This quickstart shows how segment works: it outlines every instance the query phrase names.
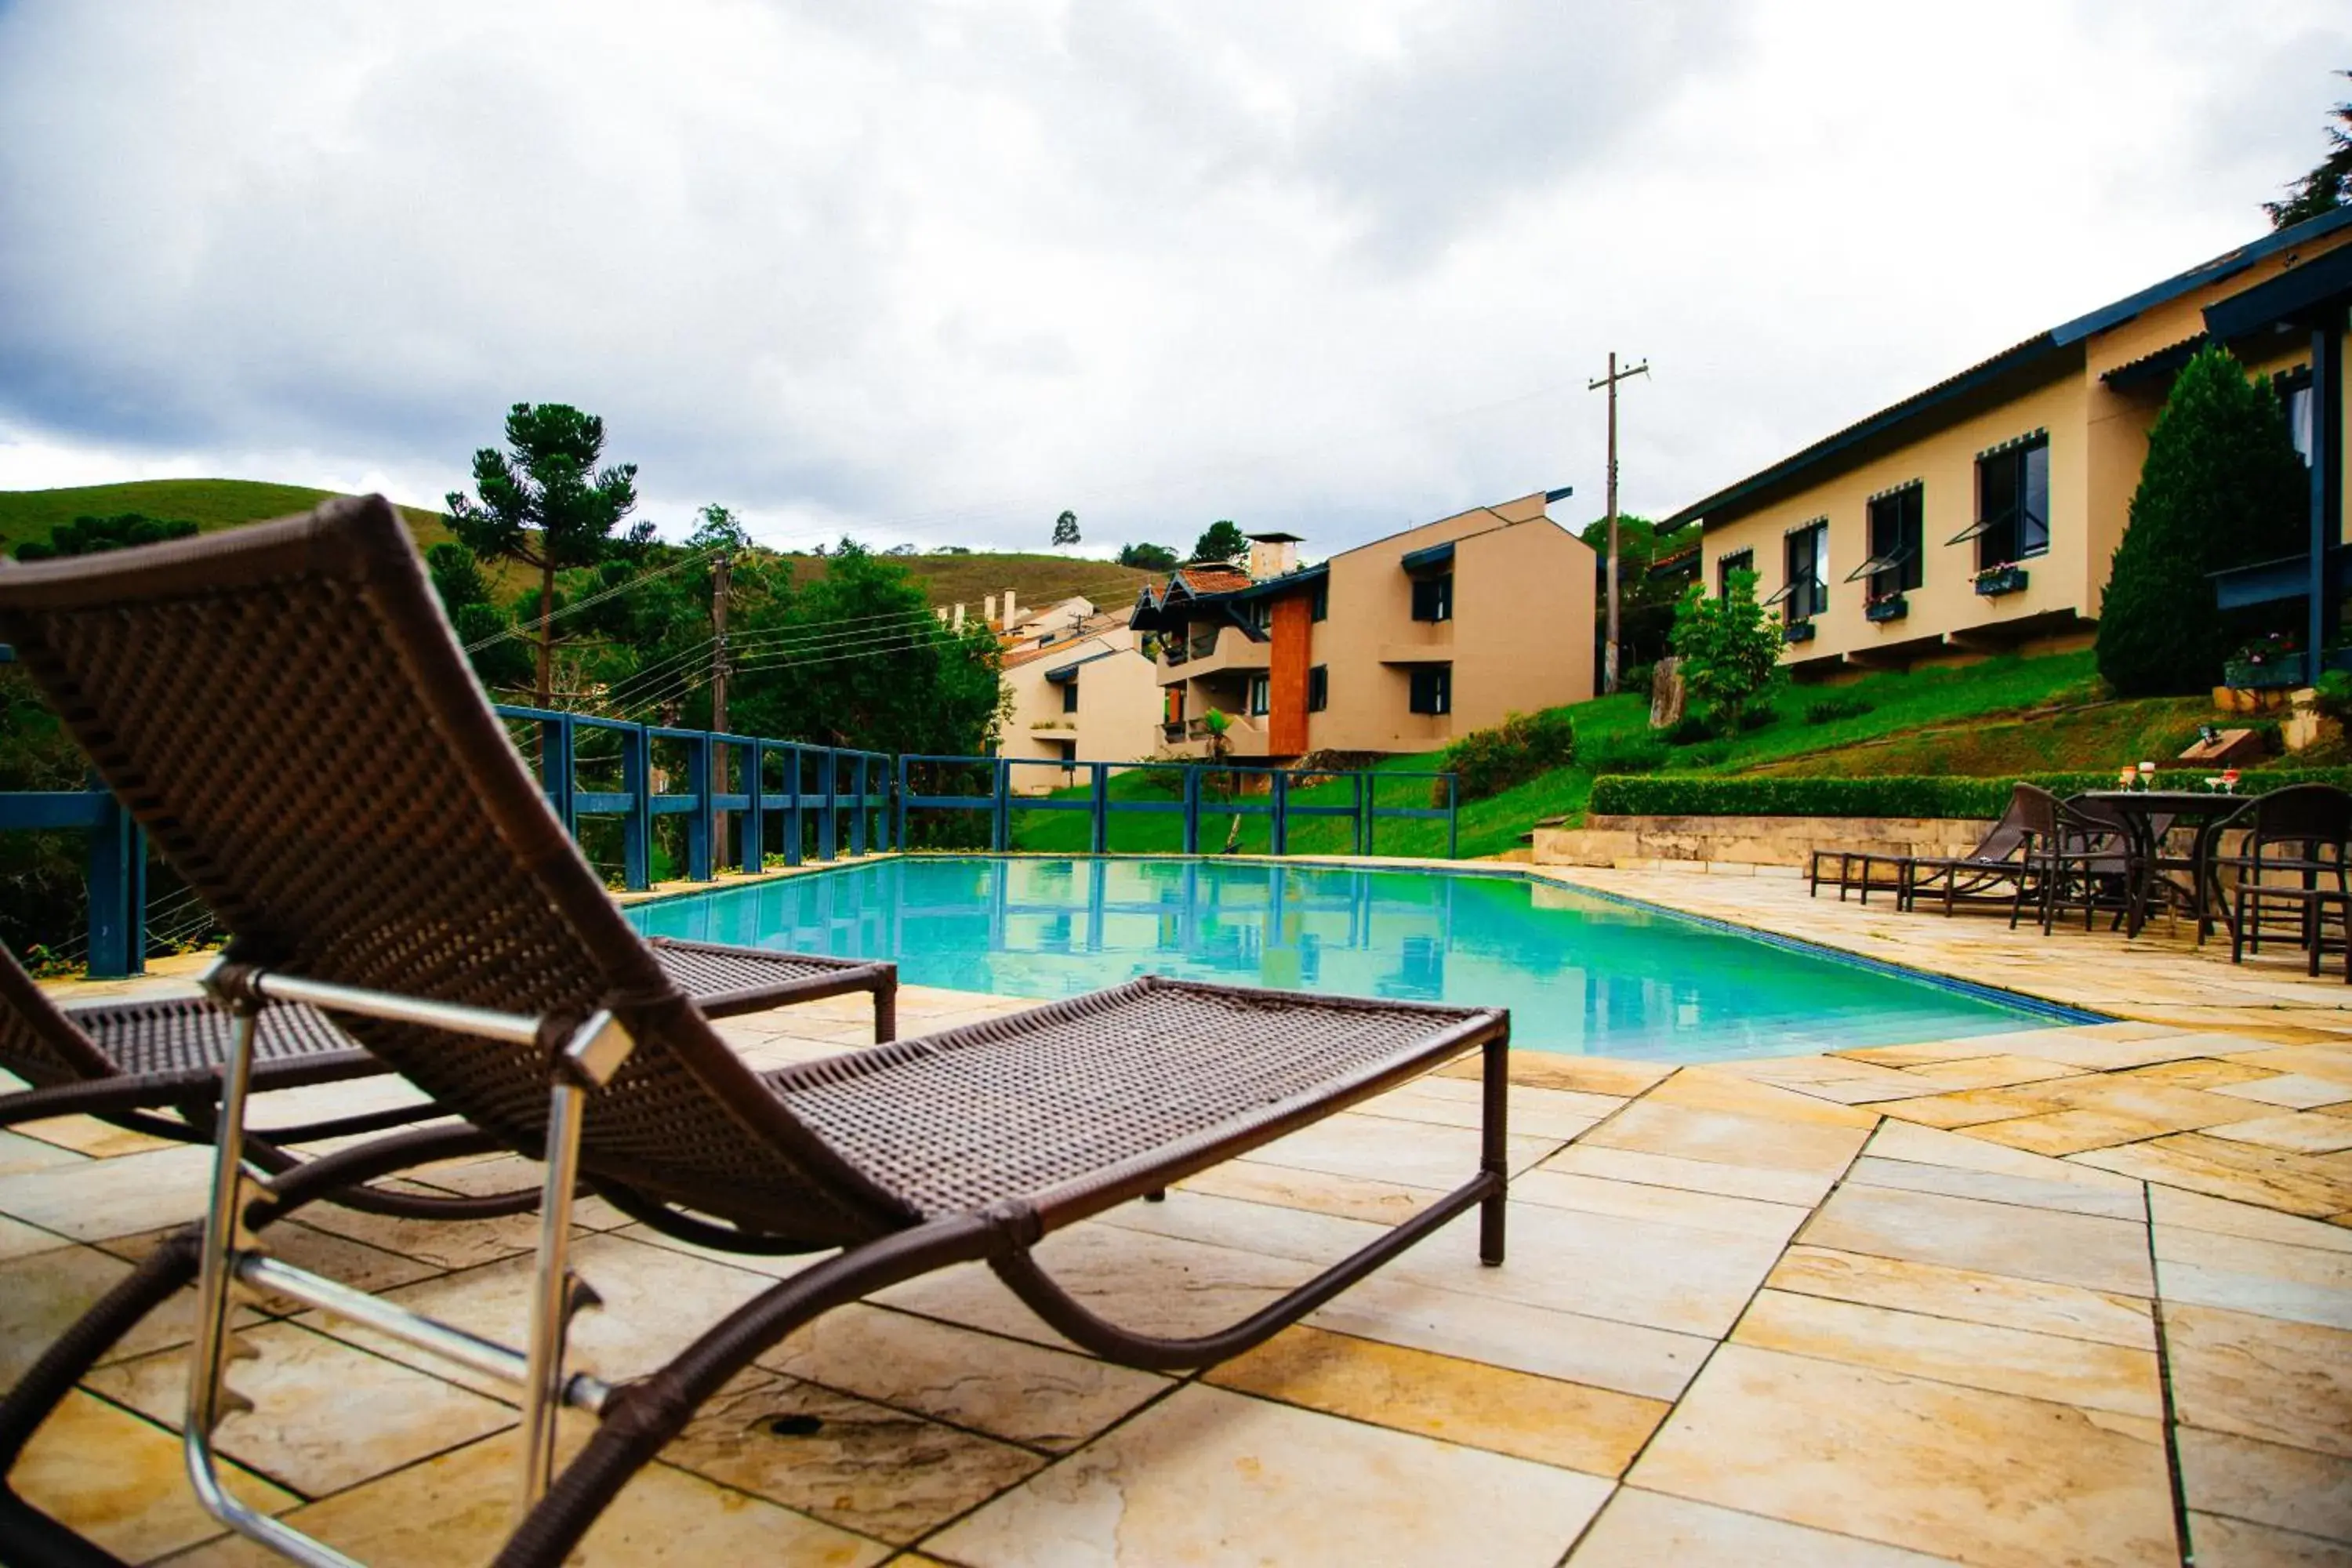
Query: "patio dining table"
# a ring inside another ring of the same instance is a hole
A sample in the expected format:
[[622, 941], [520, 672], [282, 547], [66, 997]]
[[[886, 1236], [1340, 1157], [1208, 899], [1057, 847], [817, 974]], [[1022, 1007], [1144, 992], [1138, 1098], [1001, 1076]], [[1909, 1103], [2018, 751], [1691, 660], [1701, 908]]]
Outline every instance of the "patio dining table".
[[[2136, 935], [2145, 926], [2157, 894], [2163, 889], [2184, 895], [2197, 917], [2199, 940], [2201, 943], [2216, 917], [2226, 924], [2231, 918], [2219, 882], [2212, 848], [2224, 826], [2252, 805], [2252, 797], [2208, 791], [2177, 790], [2097, 790], [2074, 797], [2077, 802], [2095, 803], [2123, 825], [2128, 846], [2126, 935]], [[2195, 835], [2189, 858], [2190, 885], [2186, 888], [2163, 877], [2160, 853], [2163, 837], [2176, 826], [2192, 826]]]

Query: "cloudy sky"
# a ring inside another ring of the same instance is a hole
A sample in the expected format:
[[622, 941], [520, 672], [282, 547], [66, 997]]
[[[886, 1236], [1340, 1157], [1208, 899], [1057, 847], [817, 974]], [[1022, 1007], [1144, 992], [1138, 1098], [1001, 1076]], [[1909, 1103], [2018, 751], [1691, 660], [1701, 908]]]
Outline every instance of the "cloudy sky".
[[1602, 399], [1585, 388], [1612, 348], [1654, 366], [1624, 393], [1625, 506], [1662, 513], [1992, 351], [2262, 233], [2261, 201], [2316, 162], [2352, 37], [2342, 0], [2149, 0], [1928, 5], [1765, 0], [1329, 0], [914, 4], [103, 5], [0, 0], [0, 489], [188, 474], [276, 479], [438, 502], [515, 400], [572, 402], [605, 416], [613, 455], [640, 463], [645, 514], [673, 527], [709, 500], [737, 506], [765, 539], [1043, 545], [1057, 510], [1075, 508], [1089, 544], [1190, 539], [1215, 517], [1301, 531], [1316, 554], [1477, 502], [1573, 484], [1564, 519], [1598, 515], [1603, 487]]

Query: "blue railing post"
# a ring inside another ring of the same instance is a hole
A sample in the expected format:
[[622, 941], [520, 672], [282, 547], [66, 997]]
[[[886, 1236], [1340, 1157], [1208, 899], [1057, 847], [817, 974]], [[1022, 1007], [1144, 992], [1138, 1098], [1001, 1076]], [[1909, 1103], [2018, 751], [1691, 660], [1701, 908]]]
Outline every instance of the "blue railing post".
[[629, 798], [624, 830], [624, 882], [628, 890], [642, 891], [650, 888], [652, 830], [650, 737], [645, 725], [632, 725], [621, 732], [623, 786]]
[[1108, 764], [1101, 763], [1087, 763], [1090, 771], [1090, 853], [1099, 856], [1108, 852]]
[[1449, 773], [1444, 775], [1446, 785], [1447, 838], [1447, 859], [1458, 858], [1458, 814], [1457, 776]]
[[572, 720], [567, 716], [541, 720], [540, 728], [541, 742], [542, 787], [551, 807], [566, 832], [577, 839], [578, 829], [576, 805], [575, 735]]
[[856, 804], [852, 820], [850, 838], [852, 854], [862, 857], [867, 852], [869, 761], [864, 752], [855, 754], [853, 774], [855, 782]]
[[1270, 853], [1278, 857], [1287, 854], [1287, 835], [1288, 773], [1276, 770], [1270, 776]]
[[805, 850], [805, 821], [803, 803], [805, 789], [803, 748], [797, 744], [788, 744], [782, 748], [789, 758], [785, 776], [789, 782], [784, 808], [785, 826], [782, 835], [785, 864], [789, 868], [803, 865]]
[[1201, 770], [1196, 766], [1187, 765], [1181, 773], [1182, 833], [1182, 852], [1188, 856], [1199, 854], [1201, 791]]
[[833, 748], [824, 748], [821, 752], [824, 787], [819, 811], [819, 859], [825, 861], [833, 861], [837, 854], [839, 795], [838, 784], [838, 752]]
[[992, 850], [1001, 855], [1010, 848], [1010, 764], [1001, 758], [992, 759]]
[[145, 937], [145, 847], [142, 831], [112, 794], [100, 788], [93, 792], [100, 820], [89, 828], [87, 880], [89, 919], [87, 972], [91, 979], [120, 978], [143, 973]]
[[693, 798], [692, 809], [685, 812], [687, 838], [687, 878], [697, 882], [712, 880], [712, 826], [714, 816], [710, 740], [707, 734], [686, 742], [687, 793]]
[[740, 749], [747, 753], [738, 763], [743, 772], [743, 792], [746, 801], [740, 829], [740, 868], [747, 873], [757, 874], [763, 869], [765, 823], [764, 800], [764, 743], [755, 739]]
[[896, 847], [903, 851], [908, 841], [908, 814], [907, 798], [910, 789], [909, 763], [904, 754], [898, 757], [896, 769], [895, 836]]
[[1359, 856], [1366, 854], [1365, 830], [1367, 820], [1365, 810], [1371, 774], [1368, 772], [1357, 772], [1349, 775], [1353, 790], [1354, 815], [1351, 823], [1351, 852]]

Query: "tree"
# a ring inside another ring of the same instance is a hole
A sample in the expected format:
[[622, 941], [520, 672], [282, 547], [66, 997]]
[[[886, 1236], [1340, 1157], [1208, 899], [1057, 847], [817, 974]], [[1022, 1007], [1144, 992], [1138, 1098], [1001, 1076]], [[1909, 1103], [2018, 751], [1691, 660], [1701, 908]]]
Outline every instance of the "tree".
[[1149, 542], [1123, 544], [1116, 559], [1118, 564], [1156, 571], [1173, 570], [1181, 562], [1172, 547]]
[[1755, 599], [1756, 574], [1746, 570], [1728, 573], [1721, 597], [1708, 597], [1702, 584], [1692, 584], [1678, 605], [1670, 642], [1690, 697], [1719, 735], [1737, 736], [1746, 706], [1770, 686], [1782, 644], [1780, 629]]
[[433, 545], [425, 552], [429, 575], [461, 646], [468, 648], [468, 660], [486, 687], [515, 689], [530, 681], [532, 668], [525, 647], [517, 634], [512, 617], [492, 603], [488, 584], [472, 553], [464, 545], [446, 542]]
[[1056, 548], [1076, 545], [1081, 542], [1077, 520], [1074, 511], [1066, 510], [1059, 514], [1055, 522], [1052, 536], [1052, 545]]
[[[1620, 632], [1624, 668], [1654, 661], [1665, 652], [1682, 594], [1682, 584], [1670, 578], [1652, 577], [1649, 568], [1662, 556], [1674, 553], [1696, 540], [1696, 531], [1689, 525], [1660, 536], [1651, 520], [1622, 512], [1619, 517], [1621, 573]], [[1607, 521], [1605, 517], [1588, 524], [1578, 536], [1596, 551], [1596, 637], [1605, 638], [1607, 580]]]
[[[2352, 205], [2352, 100], [2335, 104], [2332, 116], [2343, 123], [2326, 127], [2330, 151], [2305, 177], [2288, 186], [2289, 195], [2285, 200], [2263, 204], [2274, 229], [2283, 229], [2342, 206]], [[2334, 73], [2352, 80], [2352, 70]]]
[[1196, 542], [1190, 559], [1200, 562], [1231, 562], [1247, 553], [1249, 543], [1236, 525], [1229, 520], [1220, 520], [1210, 526]]
[[2100, 612], [2095, 657], [2102, 675], [2124, 696], [2187, 693], [2211, 686], [2224, 658], [2226, 630], [2208, 574], [2224, 568], [2293, 555], [2307, 546], [2308, 476], [2291, 441], [2283, 408], [2267, 377], [2249, 378], [2227, 350], [2209, 344], [2180, 370], [2156, 423]]
[[999, 679], [1001, 662], [996, 637], [976, 617], [960, 633], [935, 618], [920, 582], [905, 565], [845, 539], [831, 552], [826, 574], [801, 589], [771, 593], [764, 602], [746, 605], [739, 619], [744, 653], [730, 689], [730, 724], [742, 732], [879, 751], [950, 755], [979, 755], [995, 737], [1010, 700]]
[[[517, 403], [504, 423], [509, 452], [483, 447], [473, 456], [473, 475], [479, 501], [455, 491], [446, 496], [453, 531], [479, 561], [512, 560], [540, 571], [535, 700], [543, 708], [551, 702], [553, 647], [563, 635], [553, 622], [559, 571], [594, 566], [604, 561], [614, 547], [612, 530], [635, 507], [635, 463], [597, 468], [605, 440], [603, 421], [566, 405]], [[649, 531], [629, 536], [639, 546], [650, 542]]]
[[16, 559], [30, 562], [92, 553], [194, 535], [199, 531], [195, 522], [180, 520], [158, 520], [135, 512], [103, 516], [82, 515], [52, 529], [48, 542], [27, 540], [16, 547]]

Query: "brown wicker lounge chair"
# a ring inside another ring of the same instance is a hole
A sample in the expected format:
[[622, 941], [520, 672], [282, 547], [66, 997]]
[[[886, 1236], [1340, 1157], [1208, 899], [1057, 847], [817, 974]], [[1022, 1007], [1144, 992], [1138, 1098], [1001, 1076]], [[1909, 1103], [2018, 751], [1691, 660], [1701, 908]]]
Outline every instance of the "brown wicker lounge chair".
[[2032, 795], [2045, 793], [2021, 783], [2016, 786], [2005, 812], [1975, 848], [1960, 857], [1908, 857], [1903, 874], [1905, 907], [1916, 909], [1921, 893], [1940, 898], [1943, 912], [1948, 917], [1962, 904], [2002, 903], [2011, 906], [2013, 924], [2023, 905], [2030, 871], [2024, 858], [2030, 837], [2026, 818]]
[[[737, 1370], [810, 1318], [889, 1285], [957, 1262], [983, 1261], [1050, 1326], [1090, 1351], [1140, 1367], [1197, 1367], [1246, 1351], [1475, 1206], [1484, 1262], [1504, 1257], [1507, 1013], [1144, 981], [973, 1026], [758, 1075], [730, 1049], [608, 900], [478, 692], [395, 513], [377, 497], [236, 532], [0, 573], [0, 626], [107, 779], [234, 934], [228, 959], [206, 981], [241, 1020], [226, 1073], [210, 1217], [164, 1244], [48, 1350], [0, 1405], [0, 1469], [114, 1340], [191, 1278], [201, 1283], [186, 1437], [198, 1497], [236, 1531], [315, 1563], [331, 1561], [303, 1536], [236, 1503], [216, 1482], [210, 1436], [236, 1397], [221, 1385], [231, 1282], [283, 1292], [516, 1384], [524, 1414], [523, 1517], [499, 1563], [557, 1563], [618, 1490]], [[1057, 1286], [1031, 1257], [1043, 1237], [1285, 1134], [1476, 1047], [1486, 1052], [1480, 1168], [1430, 1208], [1223, 1332], [1181, 1341], [1133, 1333], [1101, 1320]], [[542, 1236], [526, 1349], [493, 1345], [267, 1257], [249, 1235], [330, 1191], [436, 1160], [504, 1148], [545, 1159]], [[841, 1249], [740, 1307], [656, 1373], [618, 1387], [563, 1366], [564, 1323], [582, 1298], [565, 1263], [572, 1192], [580, 1181], [649, 1224], [703, 1244], [772, 1254]], [[264, 1184], [236, 1167], [256, 1012], [276, 1000], [328, 1007], [357, 1039], [471, 1125], [408, 1131], [323, 1156]], [[100, 1553], [9, 1494], [0, 1496], [0, 1557]], [[594, 1436], [559, 1476], [552, 1469], [554, 1415], [566, 1405], [598, 1417]]]
[[[222, 1076], [233, 1039], [233, 1019], [217, 1003], [202, 996], [157, 997], [68, 1008], [58, 1007], [5, 949], [0, 949], [0, 1067], [30, 1087], [0, 1094], [0, 1127], [68, 1114], [90, 1115], [128, 1130], [180, 1142], [211, 1143]], [[852, 992], [874, 994], [877, 1042], [895, 1037], [895, 965], [651, 938], [656, 958], [667, 976], [698, 1003], [706, 1016], [724, 1016]], [[257, 1016], [251, 1090], [263, 1093], [386, 1074], [390, 1069], [313, 1007], [279, 1001]], [[247, 1158], [265, 1172], [283, 1172], [298, 1163], [288, 1148], [444, 1119], [448, 1111], [428, 1101], [247, 1132]], [[510, 1194], [440, 1197], [369, 1186], [335, 1194], [338, 1205], [404, 1218], [484, 1217], [528, 1210], [540, 1201], [536, 1187]]]

